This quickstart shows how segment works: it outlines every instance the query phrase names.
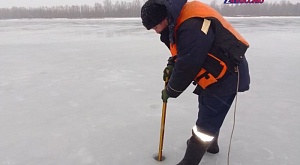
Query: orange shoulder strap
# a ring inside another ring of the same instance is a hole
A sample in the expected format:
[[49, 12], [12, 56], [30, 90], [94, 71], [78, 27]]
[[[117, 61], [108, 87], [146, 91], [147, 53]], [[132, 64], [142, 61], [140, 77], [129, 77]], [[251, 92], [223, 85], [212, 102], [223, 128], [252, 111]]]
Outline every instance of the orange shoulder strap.
[[208, 18], [210, 17], [215, 18], [220, 21], [220, 22], [224, 28], [228, 29], [235, 37], [246, 45], [249, 46], [249, 43], [232, 27], [230, 23], [221, 16], [217, 11], [205, 4], [198, 1], [194, 1], [190, 2], [187, 2], [183, 7], [177, 21], [176, 26], [174, 30], [176, 36], [176, 32], [179, 26], [186, 20], [193, 17]]

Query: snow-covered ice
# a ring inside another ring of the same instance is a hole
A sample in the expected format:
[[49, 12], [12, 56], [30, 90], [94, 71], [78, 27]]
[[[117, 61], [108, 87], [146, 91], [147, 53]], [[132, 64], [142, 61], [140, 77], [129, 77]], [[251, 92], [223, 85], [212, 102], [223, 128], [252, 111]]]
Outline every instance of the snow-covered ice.
[[[64, 19], [0, 20], [0, 28], [0, 165], [174, 165], [180, 161], [185, 151], [186, 141], [189, 137], [197, 116], [197, 97], [192, 92], [194, 87], [192, 84], [178, 99], [169, 99], [167, 113], [163, 153], [166, 157], [166, 161], [158, 162], [151, 157], [158, 151], [162, 102], [159, 96], [164, 84], [162, 80], [162, 71], [169, 56], [168, 50], [159, 40], [159, 36], [153, 31], [148, 31], [144, 29], [139, 18], [113, 19], [70, 20]], [[227, 18], [249, 42], [251, 46], [247, 53], [251, 74], [251, 91], [239, 93], [236, 120], [236, 125], [231, 147], [230, 165], [299, 165], [300, 146], [299, 141], [300, 113], [299, 109], [300, 79], [300, 47], [300, 17], [257, 17], [255, 18]], [[233, 122], [233, 106], [221, 130], [219, 141], [221, 151], [216, 155], [206, 154], [201, 165], [226, 165], [227, 159], [228, 145]]]

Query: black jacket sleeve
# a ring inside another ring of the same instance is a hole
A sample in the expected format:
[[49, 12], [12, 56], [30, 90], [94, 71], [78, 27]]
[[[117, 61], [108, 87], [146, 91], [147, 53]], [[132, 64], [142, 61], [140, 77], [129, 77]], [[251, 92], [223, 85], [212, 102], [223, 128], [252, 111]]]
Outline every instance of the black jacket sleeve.
[[177, 38], [176, 38], [178, 54], [177, 55], [177, 60], [169, 82], [167, 88], [167, 94], [171, 97], [177, 97], [189, 86], [201, 69], [204, 62], [213, 43], [214, 38], [214, 34], [212, 28], [210, 27], [206, 35], [201, 29], [203, 23], [203, 19], [199, 18], [190, 18], [183, 23], [179, 28], [177, 32]]

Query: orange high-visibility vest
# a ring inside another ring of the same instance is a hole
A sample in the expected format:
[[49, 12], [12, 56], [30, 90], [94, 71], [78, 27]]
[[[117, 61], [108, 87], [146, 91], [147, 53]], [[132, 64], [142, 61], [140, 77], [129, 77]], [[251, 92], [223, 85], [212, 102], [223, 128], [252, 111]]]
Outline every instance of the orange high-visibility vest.
[[[176, 36], [177, 31], [179, 26], [185, 21], [190, 18], [198, 17], [199, 18], [203, 18], [206, 22], [208, 19], [209, 23], [208, 27], [212, 25], [216, 27], [213, 33], [217, 34], [215, 40], [214, 46], [216, 47], [209, 51], [206, 62], [205, 63], [215, 60], [215, 62], [209, 63], [210, 66], [217, 63], [219, 69], [216, 73], [216, 70], [213, 71], [203, 67], [197, 75], [195, 79], [195, 82], [204, 89], [208, 86], [218, 81], [218, 79], [222, 78], [225, 74], [227, 70], [227, 66], [225, 62], [221, 60], [224, 52], [219, 51], [220, 47], [225, 47], [226, 48], [225, 52], [231, 56], [233, 56], [228, 58], [235, 58], [234, 60], [238, 61], [243, 58], [246, 51], [249, 46], [248, 42], [231, 26], [229, 22], [224, 19], [219, 13], [212, 8], [203, 3], [196, 1], [191, 1], [193, 2], [188, 2], [184, 5], [178, 18], [176, 24], [174, 31], [175, 43], [170, 43], [170, 50], [173, 57], [177, 55]], [[228, 40], [232, 40], [234, 42], [228, 42]], [[199, 26], [199, 30], [203, 30]]]

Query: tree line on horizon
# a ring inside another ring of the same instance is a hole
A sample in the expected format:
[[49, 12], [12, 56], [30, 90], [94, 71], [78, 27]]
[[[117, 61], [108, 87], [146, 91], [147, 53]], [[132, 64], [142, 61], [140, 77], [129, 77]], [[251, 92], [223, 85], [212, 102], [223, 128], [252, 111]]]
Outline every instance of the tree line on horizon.
[[[110, 0], [104, 0], [104, 3], [95, 3], [94, 6], [84, 5], [71, 5], [46, 7], [46, 6], [34, 8], [19, 7], [5, 8], [0, 8], [0, 19], [22, 19], [26, 18], [30, 19], [35, 18], [59, 18], [78, 19], [85, 18], [89, 19], [93, 18], [126, 17], [140, 17], [140, 10], [143, 3], [139, 0], [133, 0], [132, 2], [118, 1], [114, 3]], [[260, 4], [224, 4], [218, 5], [216, 1], [217, 0], [213, 0], [209, 5], [225, 16], [300, 16], [300, 3], [293, 4], [288, 1], [274, 2], [273, 3], [267, 2]]]
[[212, 7], [221, 13], [222, 15], [227, 16], [300, 16], [300, 3], [298, 3], [294, 4], [288, 1], [282, 0], [282, 1], [278, 3], [274, 2], [265, 2], [261, 4], [254, 4], [256, 3], [248, 4], [240, 4], [228, 5], [226, 4], [222, 5], [218, 5], [215, 0], [213, 0], [210, 5]]

